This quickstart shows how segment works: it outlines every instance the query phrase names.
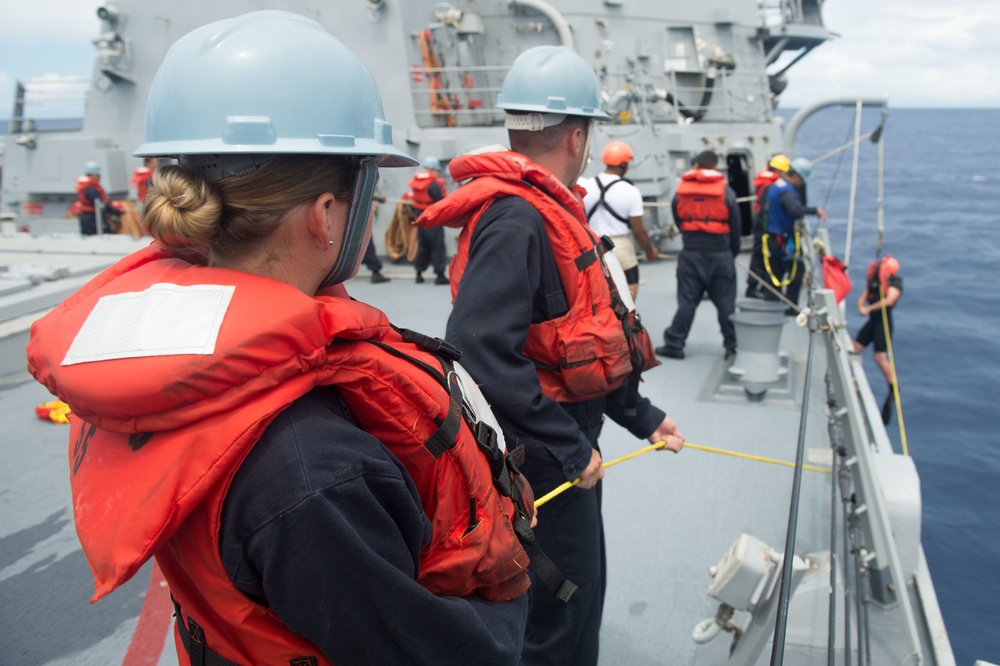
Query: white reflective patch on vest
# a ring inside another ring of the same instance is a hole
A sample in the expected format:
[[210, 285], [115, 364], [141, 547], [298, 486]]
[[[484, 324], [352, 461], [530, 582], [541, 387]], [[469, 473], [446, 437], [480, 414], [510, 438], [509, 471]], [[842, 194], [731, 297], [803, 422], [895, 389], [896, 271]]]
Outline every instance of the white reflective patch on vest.
[[454, 362], [454, 372], [458, 378], [464, 402], [477, 422], [484, 422], [493, 428], [496, 433], [498, 445], [501, 451], [506, 452], [506, 446], [503, 432], [489, 404], [476, 383], [464, 368], [458, 362]]
[[617, 257], [612, 252], [608, 252], [603, 255], [603, 259], [618, 292], [619, 296], [629, 312], [635, 311], [635, 305], [630, 292], [624, 270], [621, 265]]
[[62, 366], [102, 360], [187, 354], [210, 355], [214, 352], [218, 334], [235, 288], [231, 285], [202, 285], [184, 286], [160, 282], [143, 291], [101, 297], [73, 341], [63, 361]]

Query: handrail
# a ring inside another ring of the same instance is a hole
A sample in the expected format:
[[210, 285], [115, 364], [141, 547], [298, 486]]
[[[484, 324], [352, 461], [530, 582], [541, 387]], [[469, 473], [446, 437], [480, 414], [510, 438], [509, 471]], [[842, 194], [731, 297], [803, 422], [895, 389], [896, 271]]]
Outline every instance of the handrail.
[[784, 146], [785, 154], [791, 156], [795, 155], [794, 146], [796, 137], [799, 129], [806, 120], [815, 113], [825, 108], [833, 106], [854, 106], [859, 103], [863, 106], [876, 106], [886, 108], [888, 103], [886, 97], [878, 98], [871, 97], [862, 98], [856, 97], [837, 97], [827, 98], [801, 108], [791, 119], [787, 126], [784, 138]]
[[891, 446], [881, 422], [881, 417], [868, 388], [868, 400], [862, 401], [858, 391], [859, 387], [869, 388], [861, 365], [852, 361], [848, 353], [853, 346], [840, 315], [833, 292], [823, 289], [816, 291], [818, 309], [825, 312], [827, 324], [824, 338], [837, 404], [843, 408], [838, 412], [855, 495], [859, 507], [864, 507], [860, 517], [861, 526], [869, 556], [868, 569], [873, 572], [873, 595], [878, 602], [886, 605], [896, 603], [902, 613], [912, 652], [916, 653], [919, 664], [921, 643], [905, 573], [902, 567], [884, 499], [875, 481], [878, 475], [875, 465], [873, 445], [891, 452]]

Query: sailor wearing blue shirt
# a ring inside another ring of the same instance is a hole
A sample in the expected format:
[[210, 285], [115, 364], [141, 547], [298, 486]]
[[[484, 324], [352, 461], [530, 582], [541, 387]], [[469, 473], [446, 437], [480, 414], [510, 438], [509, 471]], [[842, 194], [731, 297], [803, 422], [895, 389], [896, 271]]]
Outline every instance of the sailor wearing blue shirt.
[[[769, 187], [766, 194], [768, 214], [764, 246], [765, 264], [769, 278], [777, 291], [784, 289], [784, 296], [792, 303], [797, 304], [803, 273], [798, 264], [801, 251], [796, 224], [805, 215], [818, 215], [824, 222], [828, 217], [822, 208], [805, 206], [800, 190], [812, 171], [812, 163], [804, 158], [795, 158], [785, 176]], [[766, 290], [764, 294], [765, 300], [777, 301], [778, 297], [774, 291]], [[797, 312], [790, 306], [785, 312], [792, 315]]]

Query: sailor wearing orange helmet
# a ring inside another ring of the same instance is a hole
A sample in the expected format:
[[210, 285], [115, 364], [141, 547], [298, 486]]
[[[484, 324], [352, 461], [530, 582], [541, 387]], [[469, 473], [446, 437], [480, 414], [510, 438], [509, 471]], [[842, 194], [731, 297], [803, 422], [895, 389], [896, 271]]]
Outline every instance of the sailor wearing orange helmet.
[[610, 141], [602, 151], [602, 161], [606, 166], [605, 171], [592, 178], [584, 179], [579, 183], [587, 192], [583, 201], [589, 225], [597, 235], [609, 237], [614, 245], [613, 251], [625, 272], [626, 280], [632, 299], [636, 298], [639, 280], [639, 268], [633, 237], [650, 261], [659, 259], [659, 250], [651, 244], [643, 219], [643, 202], [640, 190], [624, 177], [633, 157], [633, 151], [627, 143], [620, 141]]
[[871, 262], [867, 271], [866, 288], [860, 295], [857, 303], [859, 314], [870, 317], [858, 333], [854, 342], [854, 351], [859, 353], [870, 344], [874, 344], [874, 360], [882, 372], [889, 387], [889, 394], [882, 408], [883, 421], [887, 423], [889, 419], [889, 410], [894, 388], [893, 372], [888, 357], [887, 331], [890, 339], [893, 328], [892, 311], [902, 294], [902, 278], [898, 275], [899, 262], [889, 254], [880, 260]]

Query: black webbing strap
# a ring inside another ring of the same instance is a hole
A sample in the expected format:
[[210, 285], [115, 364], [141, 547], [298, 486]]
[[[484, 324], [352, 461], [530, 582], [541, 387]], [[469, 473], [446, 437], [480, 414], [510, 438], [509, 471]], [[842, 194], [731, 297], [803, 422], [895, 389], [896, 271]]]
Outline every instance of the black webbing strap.
[[[229, 661], [207, 647], [203, 628], [191, 617], [187, 617], [187, 627], [183, 621], [179, 606], [171, 594], [171, 600], [174, 606], [178, 629], [181, 640], [192, 666], [242, 666], [235, 662]], [[317, 666], [318, 662], [316, 656], [308, 656], [290, 659], [288, 662], [289, 666]]]
[[181, 640], [192, 666], [240, 666], [240, 665], [225, 659], [207, 647], [204, 632], [201, 626], [190, 617], [187, 618], [187, 626], [185, 626], [178, 603], [170, 596], [174, 606], [177, 626]]
[[449, 381], [448, 391], [450, 398], [448, 415], [444, 421], [434, 433], [424, 442], [424, 446], [432, 455], [436, 459], [456, 445], [463, 417], [461, 401], [459, 397], [460, 392], [456, 385], [458, 380], [454, 382]]
[[479, 447], [485, 454], [490, 464], [494, 486], [502, 495], [511, 499], [514, 505], [515, 513], [512, 524], [519, 541], [529, 558], [529, 569], [534, 572], [558, 600], [567, 601], [578, 587], [566, 578], [559, 569], [536, 544], [524, 499], [524, 480], [516, 466], [517, 462], [523, 460], [523, 446], [519, 446], [507, 454], [500, 450], [496, 433], [491, 426], [483, 422], [478, 422], [475, 427], [476, 440]]
[[632, 417], [636, 416], [637, 412], [636, 406], [638, 401], [638, 387], [645, 362], [645, 356], [639, 348], [639, 346], [632, 336], [626, 336], [629, 344], [632, 369], [628, 377], [628, 382], [623, 409], [625, 417]]
[[442, 365], [441, 371], [389, 345], [373, 340], [364, 341], [376, 346], [397, 358], [406, 360], [427, 372], [447, 389], [450, 398], [448, 415], [435, 432], [423, 444], [436, 460], [456, 444], [463, 416], [459, 389], [447, 380], [444, 373], [452, 362], [461, 358], [461, 351], [446, 341], [407, 329], [395, 328], [405, 340], [411, 342], [432, 353]]
[[614, 248], [614, 243], [608, 236], [602, 236], [593, 249], [588, 250], [576, 258], [574, 262], [578, 270], [582, 271], [599, 259], [600, 256], [610, 251]]
[[618, 178], [605, 186], [596, 175], [594, 179], [600, 192], [599, 199], [589, 211], [586, 211], [586, 218], [589, 221], [596, 210], [601, 205], [608, 213], [621, 222], [628, 224], [628, 218], [622, 216], [609, 206], [605, 199], [605, 194], [610, 187], [620, 182], [629, 182], [622, 178]]
[[558, 600], [567, 602], [577, 589], [577, 585], [565, 578], [558, 568], [537, 545], [528, 518], [519, 511], [513, 523], [514, 529], [524, 550], [529, 557], [529, 567]]
[[441, 338], [434, 337], [408, 329], [402, 328], [396, 328], [406, 341], [412, 342], [432, 353], [444, 356], [453, 362], [461, 359], [462, 351]]

